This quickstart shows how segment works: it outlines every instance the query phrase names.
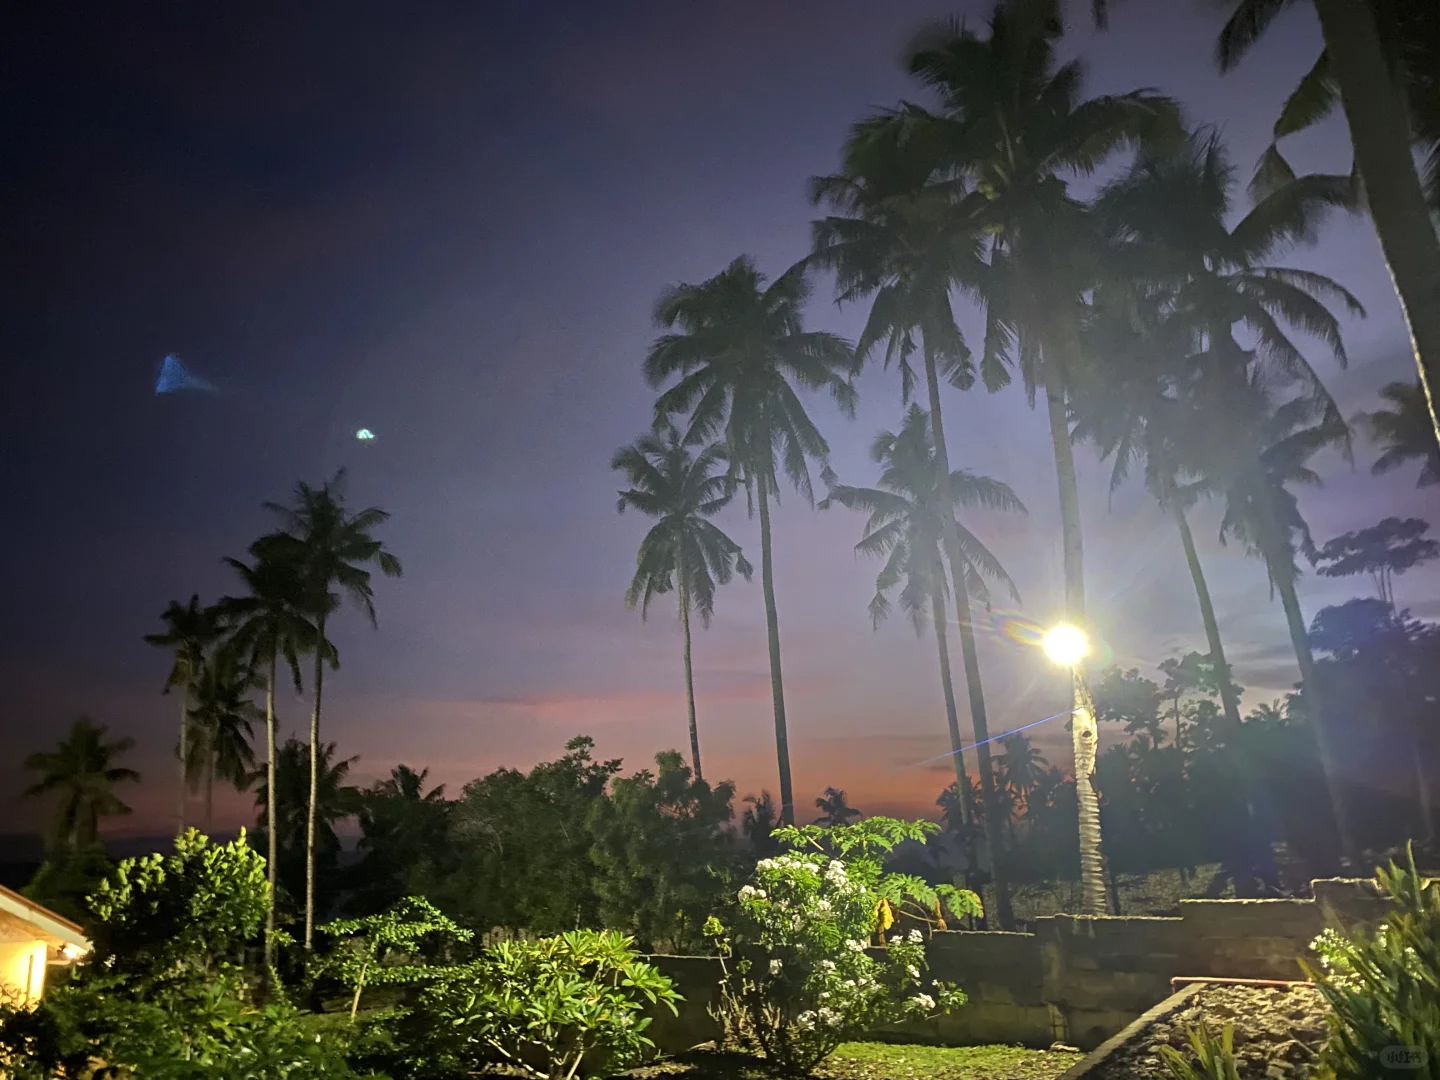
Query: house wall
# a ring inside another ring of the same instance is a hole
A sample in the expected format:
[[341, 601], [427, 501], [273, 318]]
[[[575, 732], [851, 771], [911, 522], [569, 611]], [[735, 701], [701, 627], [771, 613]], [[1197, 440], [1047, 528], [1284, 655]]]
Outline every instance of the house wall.
[[0, 941], [0, 998], [24, 1005], [38, 1001], [43, 990], [48, 949], [43, 941], [30, 941]]
[[[1385, 906], [1370, 881], [1333, 880], [1313, 882], [1314, 900], [1182, 900], [1178, 918], [1056, 916], [1036, 919], [1034, 933], [939, 932], [926, 950], [934, 977], [960, 985], [970, 1000], [955, 1013], [877, 1033], [882, 1037], [948, 1045], [1016, 1043], [1043, 1048], [1058, 1040], [1091, 1050], [1171, 993], [1170, 979], [1197, 976], [1279, 979], [1304, 979], [1299, 960], [1309, 956], [1309, 943], [1327, 926], [1342, 928], [1378, 923]], [[717, 1038], [720, 1030], [708, 1012], [720, 978], [719, 962], [711, 957], [652, 957], [652, 961], [674, 979], [685, 998], [678, 1018], [658, 1013], [650, 1033], [662, 1050], [673, 1052]]]

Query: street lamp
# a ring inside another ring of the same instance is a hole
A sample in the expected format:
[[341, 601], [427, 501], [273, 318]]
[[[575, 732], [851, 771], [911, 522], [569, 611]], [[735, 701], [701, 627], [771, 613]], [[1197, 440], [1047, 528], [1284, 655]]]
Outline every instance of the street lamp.
[[1087, 635], [1080, 628], [1067, 624], [1060, 624], [1047, 631], [1042, 637], [1041, 646], [1050, 660], [1058, 665], [1069, 668], [1073, 668], [1088, 655], [1090, 645]]
[[1083, 913], [1093, 915], [1105, 914], [1107, 909], [1098, 798], [1092, 783], [1098, 745], [1098, 730], [1092, 701], [1081, 664], [1090, 651], [1090, 643], [1085, 631], [1073, 625], [1062, 623], [1045, 632], [1040, 641], [1041, 647], [1052, 662], [1070, 671], [1072, 684], [1072, 711], [1071, 716], [1079, 829]]

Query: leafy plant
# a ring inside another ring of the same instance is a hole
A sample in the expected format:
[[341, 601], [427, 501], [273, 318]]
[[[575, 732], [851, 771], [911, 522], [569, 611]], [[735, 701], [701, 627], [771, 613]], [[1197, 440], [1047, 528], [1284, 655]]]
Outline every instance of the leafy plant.
[[1390, 1077], [1398, 1067], [1421, 1080], [1440, 1076], [1440, 889], [1417, 872], [1412, 851], [1404, 868], [1393, 862], [1377, 871], [1377, 883], [1389, 901], [1390, 913], [1372, 934], [1322, 935], [1315, 944], [1325, 971], [1309, 971], [1332, 1009], [1329, 1038], [1317, 1061], [1317, 1076], [1339, 1080]]
[[651, 1020], [641, 1014], [648, 1005], [662, 1004], [674, 1013], [680, 997], [669, 978], [637, 957], [630, 938], [611, 931], [580, 930], [534, 941], [500, 943], [473, 964], [451, 970], [451, 975], [427, 988], [416, 1012], [427, 1018], [443, 1049], [432, 1058], [465, 1069], [497, 1058], [538, 1077], [568, 1080], [584, 1069], [587, 1074], [602, 1075], [637, 1063], [654, 1044], [644, 1033]]
[[1227, 1023], [1218, 1039], [1207, 1023], [1189, 1028], [1187, 1034], [1197, 1060], [1192, 1061], [1172, 1046], [1160, 1046], [1160, 1056], [1174, 1080], [1240, 1080], [1233, 1050], [1233, 1025]]
[[[944, 912], [978, 914], [981, 906], [974, 894], [949, 886], [933, 889], [918, 877], [883, 872], [882, 857], [904, 839], [920, 840], [938, 826], [878, 817], [851, 825], [784, 827], [774, 835], [791, 849], [757, 864], [754, 882], [739, 890], [736, 924], [728, 929], [712, 916], [705, 929], [716, 943], [724, 971], [717, 1014], [730, 1040], [763, 1053], [774, 1068], [790, 1073], [807, 1073], [846, 1039], [880, 1026], [958, 1008], [966, 996], [947, 984], [924, 985], [924, 933], [918, 928], [886, 938], [900, 912], [934, 927], [945, 927]], [[886, 945], [882, 959], [868, 951], [872, 936]]]
[[340, 940], [339, 949], [326, 961], [345, 984], [354, 988], [349, 1018], [353, 1024], [365, 985], [415, 985], [446, 969], [417, 961], [417, 950], [426, 942], [464, 942], [472, 939], [472, 933], [458, 926], [424, 898], [412, 896], [400, 901], [384, 914], [354, 919], [333, 921], [318, 928], [321, 933]]
[[97, 958], [111, 972], [153, 976], [204, 972], [236, 955], [240, 947], [255, 937], [264, 919], [268, 901], [264, 859], [249, 847], [243, 828], [237, 840], [217, 846], [193, 828], [176, 838], [173, 855], [154, 855], [124, 860], [87, 900], [97, 920], [92, 929]]

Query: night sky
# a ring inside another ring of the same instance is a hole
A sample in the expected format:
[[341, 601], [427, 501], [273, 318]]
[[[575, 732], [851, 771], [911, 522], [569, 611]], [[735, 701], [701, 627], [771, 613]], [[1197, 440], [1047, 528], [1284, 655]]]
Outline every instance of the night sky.
[[[639, 375], [655, 297], [669, 282], [707, 278], [743, 252], [775, 275], [807, 251], [806, 178], [833, 169], [848, 125], [874, 108], [921, 95], [897, 64], [908, 34], [933, 16], [985, 17], [986, 5], [846, 0], [671, 2], [25, 5], [7, 11], [0, 37], [0, 250], [4, 250], [1, 388], [0, 833], [36, 826], [44, 809], [18, 800], [21, 761], [85, 713], [140, 741], [132, 762], [148, 776], [119, 831], [161, 831], [171, 803], [174, 700], [159, 696], [169, 660], [141, 641], [169, 599], [213, 598], [236, 586], [221, 562], [271, 525], [259, 504], [347, 465], [354, 502], [394, 513], [382, 534], [407, 572], [377, 587], [378, 633], [353, 611], [333, 628], [344, 668], [327, 683], [326, 728], [366, 782], [404, 760], [452, 787], [501, 765], [530, 766], [582, 732], [633, 768], [686, 739], [679, 634], [666, 603], [645, 624], [621, 602], [645, 519], [617, 515], [609, 455], [647, 425], [652, 397]], [[873, 633], [865, 609], [878, 565], [852, 554], [862, 520], [839, 508], [820, 514], [789, 493], [775, 517], [776, 574], [797, 800], [838, 785], [865, 811], [929, 812], [950, 766], [918, 763], [947, 749], [933, 642], [898, 617]], [[1155, 85], [1181, 98], [1194, 120], [1221, 124], [1243, 178], [1261, 150], [1279, 103], [1320, 47], [1307, 5], [1296, 5], [1235, 75], [1220, 78], [1211, 60], [1220, 14], [1200, 0], [1124, 4], [1107, 34], [1094, 34], [1079, 2], [1069, 46], [1090, 58], [1092, 94]], [[1149, 672], [1169, 654], [1204, 646], [1195, 601], [1172, 529], [1136, 488], [1107, 497], [1108, 469], [1080, 450], [1090, 615], [1119, 663]], [[1062, 597], [1055, 480], [1044, 421], [1017, 390], [946, 398], [952, 461], [1010, 482], [1032, 511], [1027, 519], [967, 518], [1009, 567], [1031, 618], [1053, 618]], [[722, 590], [713, 627], [696, 638], [698, 704], [707, 775], [734, 778], [741, 794], [776, 787], [763, 609], [758, 577]], [[1348, 325], [1349, 372], [1312, 353], [1348, 415], [1409, 370], [1403, 328], [1369, 223], [1338, 218], [1288, 262], [1333, 274], [1363, 298], [1371, 317]], [[1277, 697], [1297, 678], [1278, 603], [1269, 601], [1264, 566], [1216, 543], [1217, 508], [1202, 508], [1195, 521], [1230, 654], [1251, 705]], [[1327, 487], [1303, 496], [1317, 538], [1428, 508], [1411, 471], [1372, 480], [1373, 449], [1360, 442], [1355, 466], [1326, 459]], [[1065, 688], [1032, 651], [987, 634], [981, 645], [994, 732], [1061, 710]], [[857, 420], [814, 402], [842, 481], [870, 484], [869, 439], [900, 418], [898, 376], [873, 367], [863, 376]], [[168, 352], [223, 389], [216, 397], [153, 394], [154, 373]], [[1344, 132], [1331, 125], [1292, 148], [1304, 169], [1348, 170]], [[1440, 615], [1440, 574], [1412, 573], [1396, 589], [1415, 614]], [[820, 279], [811, 325], [853, 335], [863, 311], [836, 309]], [[1368, 582], [1304, 580], [1306, 611], [1367, 590]], [[758, 526], [737, 507], [723, 522], [758, 565]], [[304, 723], [307, 703], [283, 694], [282, 731]], [[1064, 731], [1036, 728], [1058, 764]], [[249, 798], [229, 804], [226, 823], [241, 822]]]

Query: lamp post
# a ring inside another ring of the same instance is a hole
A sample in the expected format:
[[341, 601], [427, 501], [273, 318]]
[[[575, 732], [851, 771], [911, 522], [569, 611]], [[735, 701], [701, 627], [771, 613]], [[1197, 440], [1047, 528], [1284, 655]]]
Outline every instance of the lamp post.
[[1042, 635], [1041, 644], [1049, 660], [1070, 671], [1072, 686], [1072, 731], [1078, 816], [1082, 902], [1082, 914], [1102, 915], [1107, 913], [1107, 898], [1105, 886], [1098, 799], [1093, 783], [1098, 744], [1098, 730], [1091, 696], [1080, 665], [1090, 651], [1090, 643], [1084, 631], [1072, 625], [1060, 623]]

